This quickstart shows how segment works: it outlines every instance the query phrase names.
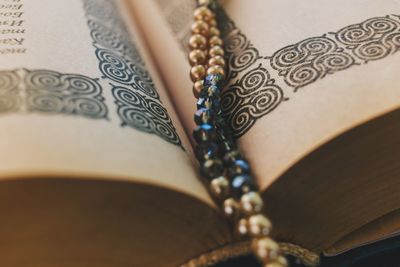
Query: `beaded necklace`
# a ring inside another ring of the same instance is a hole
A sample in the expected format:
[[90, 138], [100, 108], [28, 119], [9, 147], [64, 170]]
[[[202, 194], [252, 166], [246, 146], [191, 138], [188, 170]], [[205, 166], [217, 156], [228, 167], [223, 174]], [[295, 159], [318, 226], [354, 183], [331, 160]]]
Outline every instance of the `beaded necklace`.
[[208, 182], [210, 191], [220, 204], [225, 215], [231, 219], [236, 226], [235, 232], [243, 237], [250, 237], [252, 241], [252, 250], [255, 255], [265, 267], [288, 267], [288, 262], [281, 253], [278, 243], [269, 237], [272, 226], [271, 222], [262, 214], [263, 202], [258, 189], [252, 176], [249, 164], [239, 150], [233, 135], [221, 115], [221, 91], [224, 85], [225, 65], [223, 42], [217, 24], [215, 11], [216, 5], [213, 0], [198, 0], [198, 6], [194, 12], [194, 22], [192, 26], [192, 34], [189, 41], [190, 52], [189, 59], [191, 66], [190, 76], [194, 84], [193, 91], [197, 100], [197, 110], [193, 118], [197, 126], [192, 133], [196, 142], [195, 153], [200, 165], [200, 173]]

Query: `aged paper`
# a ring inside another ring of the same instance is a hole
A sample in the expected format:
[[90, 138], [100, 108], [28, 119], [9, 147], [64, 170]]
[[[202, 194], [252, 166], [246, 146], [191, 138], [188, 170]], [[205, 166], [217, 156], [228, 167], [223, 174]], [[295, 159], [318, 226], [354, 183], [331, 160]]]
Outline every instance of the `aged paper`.
[[138, 30], [126, 17], [112, 1], [69, 0], [42, 0], [8, 1], [2, 0], [0, 4], [0, 76], [1, 92], [0, 101], [0, 177], [6, 179], [28, 177], [56, 177], [60, 175], [81, 178], [85, 177], [124, 180], [160, 185], [186, 193], [211, 203], [207, 193], [197, 177], [185, 150], [190, 151], [190, 146], [155, 69], [144, 48]]

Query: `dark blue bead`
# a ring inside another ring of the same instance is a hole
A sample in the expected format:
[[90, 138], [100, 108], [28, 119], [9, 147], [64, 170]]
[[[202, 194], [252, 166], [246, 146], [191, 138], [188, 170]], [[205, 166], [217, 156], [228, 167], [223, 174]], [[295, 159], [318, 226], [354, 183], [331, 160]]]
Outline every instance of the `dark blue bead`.
[[211, 141], [215, 140], [216, 136], [216, 131], [214, 127], [212, 125], [208, 124], [203, 124], [196, 127], [193, 132], [193, 136], [195, 140], [199, 143], [202, 143]]
[[218, 97], [200, 97], [197, 102], [197, 108], [199, 109], [203, 108], [215, 110], [219, 110], [220, 106], [220, 98]]
[[237, 159], [230, 164], [228, 168], [228, 173], [229, 177], [234, 177], [238, 175], [247, 174], [249, 174], [250, 170], [250, 166], [249, 166], [248, 162], [242, 159]]
[[206, 124], [213, 124], [215, 121], [215, 115], [214, 111], [205, 108], [201, 108], [195, 112], [194, 119], [197, 125]]
[[204, 87], [204, 88], [200, 93], [200, 97], [209, 97], [218, 96], [219, 98], [221, 91], [219, 87], [214, 85], [212, 85], [208, 87]]
[[222, 175], [224, 171], [224, 167], [222, 161], [219, 159], [209, 159], [202, 162], [200, 172], [201, 170], [201, 174], [206, 178], [210, 180], [214, 178], [218, 177]]
[[214, 85], [218, 86], [222, 85], [223, 80], [223, 76], [218, 74], [209, 74], [211, 75], [207, 75], [204, 80], [204, 86], [208, 87], [209, 86]]
[[198, 159], [198, 161], [202, 162], [208, 159], [216, 158], [220, 156], [219, 149], [218, 145], [215, 143], [208, 143], [204, 145], [197, 145], [194, 150], [196, 158]]
[[238, 175], [233, 178], [231, 183], [233, 196], [239, 199], [242, 195], [247, 193], [256, 189], [256, 186], [251, 176], [247, 174], [242, 174], [244, 175]]
[[224, 158], [223, 156], [224, 163], [228, 165], [232, 164], [237, 160], [243, 159], [242, 158], [242, 156], [239, 150], [237, 149], [233, 149], [235, 150], [231, 150], [225, 153], [224, 154]]

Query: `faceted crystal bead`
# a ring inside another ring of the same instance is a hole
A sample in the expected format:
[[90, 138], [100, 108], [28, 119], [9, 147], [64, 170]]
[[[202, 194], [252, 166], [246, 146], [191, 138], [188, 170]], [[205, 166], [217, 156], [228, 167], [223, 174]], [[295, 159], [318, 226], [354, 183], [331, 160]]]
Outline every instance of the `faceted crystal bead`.
[[237, 198], [239, 198], [244, 194], [257, 189], [256, 188], [256, 187], [252, 177], [251, 176], [247, 174], [242, 174], [244, 175], [239, 175], [232, 178], [232, 183], [231, 181], [233, 195]]
[[206, 97], [204, 98], [211, 97], [219, 97], [220, 93], [220, 88], [218, 86], [212, 85], [211, 86], [205, 87], [204, 88], [201, 92], [200, 95], [200, 97]]
[[242, 159], [237, 159], [230, 164], [228, 168], [228, 173], [229, 177], [234, 177], [238, 175], [245, 174], [249, 174], [250, 170], [250, 166], [249, 166], [248, 162]]
[[212, 142], [205, 145], [197, 145], [195, 148], [195, 155], [199, 162], [202, 162], [208, 159], [216, 158], [219, 157], [219, 148], [217, 144]]
[[200, 97], [197, 102], [197, 108], [199, 109], [204, 108], [216, 110], [219, 110], [220, 106], [220, 98], [218, 97]]
[[206, 124], [213, 124], [215, 120], [215, 114], [212, 110], [204, 108], [201, 108], [195, 112], [194, 119], [197, 125]]
[[212, 179], [221, 176], [223, 173], [224, 169], [222, 161], [216, 158], [212, 159], [209, 159], [205, 161], [201, 164], [201, 174], [208, 179]]
[[221, 86], [223, 81], [223, 76], [218, 74], [210, 74], [206, 76], [204, 80], [205, 82], [204, 81], [205, 86], [210, 86], [212, 85]]
[[195, 140], [199, 143], [209, 142], [210, 141], [215, 140], [216, 134], [215, 128], [212, 125], [208, 124], [203, 124], [196, 127], [193, 132], [193, 136]]
[[242, 159], [242, 156], [239, 150], [235, 149], [234, 149], [224, 153], [223, 161], [224, 159], [225, 164], [229, 165], [236, 161], [237, 160]]

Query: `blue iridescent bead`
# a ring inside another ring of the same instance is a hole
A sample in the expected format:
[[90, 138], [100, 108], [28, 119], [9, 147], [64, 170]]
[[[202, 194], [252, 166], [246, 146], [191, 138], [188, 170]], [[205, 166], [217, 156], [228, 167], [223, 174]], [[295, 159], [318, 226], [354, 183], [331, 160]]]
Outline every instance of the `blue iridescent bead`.
[[222, 75], [216, 74], [210, 74], [206, 76], [204, 80], [204, 86], [206, 86], [207, 87], [212, 85], [221, 86], [223, 82], [224, 78]]
[[196, 127], [193, 132], [193, 136], [195, 140], [199, 143], [202, 143], [209, 142], [216, 139], [216, 131], [214, 127], [210, 124], [203, 124]]
[[257, 189], [253, 179], [250, 175], [246, 174], [242, 174], [244, 175], [240, 175], [233, 177], [231, 184], [233, 196], [237, 198], [239, 198], [244, 194], [249, 193], [247, 192], [253, 191]]
[[199, 96], [202, 97], [209, 97], [218, 96], [219, 98], [221, 91], [219, 87], [215, 85], [211, 85], [211, 86], [206, 87], [201, 91]]
[[228, 165], [232, 164], [237, 160], [239, 160], [243, 158], [239, 150], [238, 149], [234, 149], [227, 152], [225, 151], [223, 151], [224, 155], [223, 157], [224, 163]]
[[209, 159], [216, 158], [220, 156], [218, 144], [212, 142], [210, 143], [205, 144], [207, 145], [197, 145], [194, 150], [195, 154], [196, 157], [199, 162], [202, 162]]
[[242, 159], [237, 159], [230, 164], [228, 168], [228, 173], [229, 177], [234, 177], [238, 175], [247, 174], [249, 174], [250, 170], [250, 166], [249, 166], [248, 162]]
[[203, 108], [201, 108], [195, 112], [194, 118], [195, 122], [197, 125], [206, 124], [213, 124], [215, 121], [215, 116], [216, 118], [214, 111], [209, 109]]
[[201, 163], [201, 167], [200, 170], [202, 175], [206, 178], [210, 180], [216, 177], [218, 177], [222, 175], [224, 171], [224, 167], [222, 162], [220, 159], [216, 158], [212, 159], [208, 159]]
[[197, 108], [199, 109], [203, 108], [215, 110], [219, 110], [220, 106], [220, 98], [218, 97], [200, 97], [197, 102]]

